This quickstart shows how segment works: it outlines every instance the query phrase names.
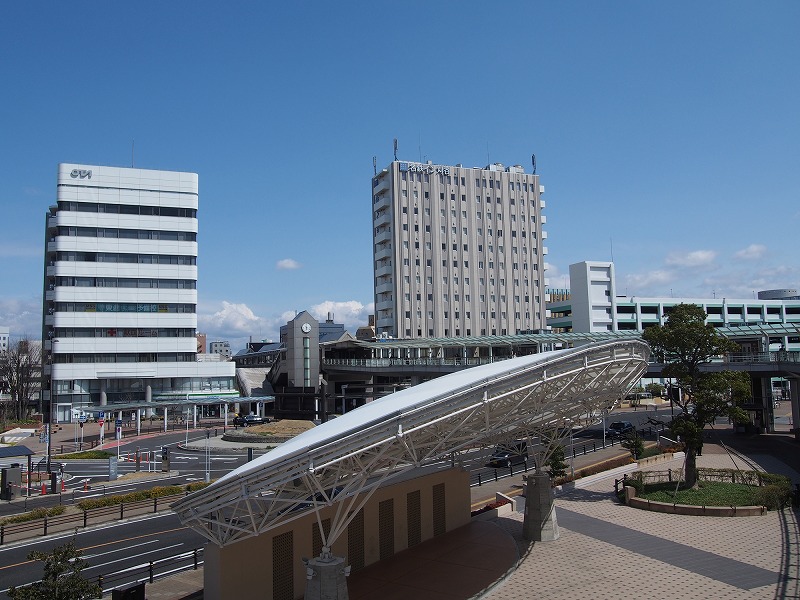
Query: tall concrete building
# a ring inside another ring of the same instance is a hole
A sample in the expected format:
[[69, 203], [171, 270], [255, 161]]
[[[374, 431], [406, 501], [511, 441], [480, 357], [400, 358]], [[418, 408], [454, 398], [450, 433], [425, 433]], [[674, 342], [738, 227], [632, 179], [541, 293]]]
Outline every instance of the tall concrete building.
[[43, 402], [52, 422], [69, 421], [77, 411], [123, 403], [168, 401], [211, 394], [235, 396], [233, 362], [197, 362], [197, 281], [198, 181], [197, 174], [70, 164], [59, 164], [57, 180], [57, 204], [47, 212], [43, 320]]
[[543, 193], [538, 174], [527, 174], [520, 165], [506, 167], [498, 163], [481, 168], [395, 161], [372, 178], [375, 323], [377, 336], [402, 338], [501, 335], [535, 331], [545, 327], [544, 307], [546, 238]]

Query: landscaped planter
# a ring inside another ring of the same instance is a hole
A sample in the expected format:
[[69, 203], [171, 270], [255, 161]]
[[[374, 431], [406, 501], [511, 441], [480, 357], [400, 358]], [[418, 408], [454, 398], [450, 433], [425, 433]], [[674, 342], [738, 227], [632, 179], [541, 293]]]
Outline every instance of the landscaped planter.
[[760, 516], [768, 513], [765, 506], [747, 506], [733, 507], [684, 505], [661, 502], [636, 497], [636, 489], [631, 486], [624, 486], [626, 502], [630, 507], [657, 512], [694, 516], [736, 517], [741, 516]]

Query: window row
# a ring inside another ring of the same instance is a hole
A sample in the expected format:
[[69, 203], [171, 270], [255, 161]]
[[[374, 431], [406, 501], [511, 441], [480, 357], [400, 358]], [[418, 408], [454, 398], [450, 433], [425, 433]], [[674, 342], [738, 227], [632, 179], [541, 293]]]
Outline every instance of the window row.
[[114, 338], [118, 337], [131, 338], [177, 338], [196, 337], [196, 330], [192, 328], [80, 328], [56, 328], [53, 332], [53, 336], [57, 338]]
[[76, 262], [91, 262], [137, 264], [179, 265], [196, 266], [196, 256], [188, 255], [139, 254], [131, 253], [112, 253], [92, 252], [60, 251], [55, 254], [55, 260], [59, 261]]
[[[196, 281], [191, 279], [173, 279], [137, 278], [94, 277], [56, 277], [54, 286], [74, 287], [130, 288], [149, 289], [196, 289]], [[53, 289], [52, 284], [50, 289]]]
[[53, 354], [53, 362], [57, 364], [90, 363], [145, 363], [162, 362], [166, 363], [175, 362], [196, 362], [196, 357], [195, 353], [187, 352], [179, 353], [98, 353], [76, 354], [71, 353], [57, 354]]
[[58, 211], [80, 212], [134, 215], [178, 217], [187, 218], [197, 218], [197, 209], [161, 206], [146, 206], [122, 204], [58, 201]]
[[70, 236], [100, 238], [123, 239], [153, 240], [176, 241], [185, 241], [196, 242], [196, 232], [132, 229], [90, 227], [58, 226], [58, 236]]
[[[99, 302], [95, 303], [85, 302], [59, 302], [54, 305], [55, 312], [125, 312], [148, 313], [196, 313], [196, 305], [192, 304], [182, 304], [134, 303], [103, 303]], [[48, 309], [51, 314], [53, 309]]]

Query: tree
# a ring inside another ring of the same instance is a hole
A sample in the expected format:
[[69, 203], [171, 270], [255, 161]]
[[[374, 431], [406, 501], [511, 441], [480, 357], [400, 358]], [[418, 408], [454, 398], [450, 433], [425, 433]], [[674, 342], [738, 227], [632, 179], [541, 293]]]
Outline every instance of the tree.
[[695, 487], [697, 480], [696, 457], [701, 453], [703, 442], [702, 434], [705, 426], [713, 423], [716, 417], [726, 415], [735, 422], [747, 420], [747, 413], [738, 405], [751, 397], [750, 377], [746, 372], [723, 371], [711, 372], [703, 370], [703, 366], [711, 362], [714, 358], [738, 350], [738, 345], [717, 333], [713, 326], [705, 323], [706, 315], [702, 308], [693, 304], [678, 304], [671, 311], [665, 324], [644, 329], [643, 338], [650, 344], [655, 360], [665, 365], [661, 375], [673, 380], [672, 387], [682, 390], [681, 400], [672, 400], [680, 409], [670, 424], [671, 433], [679, 437], [686, 453], [685, 485]]
[[22, 420], [29, 416], [30, 408], [30, 403], [41, 386], [41, 344], [37, 341], [33, 341], [27, 338], [22, 338], [9, 346], [6, 352], [0, 353], [0, 381], [10, 397], [10, 406], [4, 417], [18, 420]]
[[81, 571], [88, 566], [87, 562], [80, 558], [83, 552], [75, 547], [74, 541], [70, 541], [67, 545], [55, 547], [50, 553], [35, 551], [28, 554], [28, 560], [37, 560], [44, 561], [44, 575], [41, 581], [20, 588], [12, 587], [7, 593], [12, 600], [81, 600], [99, 597], [101, 590], [100, 586], [86, 579], [81, 575]]
[[651, 393], [655, 397], [661, 397], [664, 395], [666, 388], [662, 384], [655, 382], [651, 382], [653, 383], [648, 383], [645, 387], [645, 391]]
[[567, 465], [565, 461], [565, 454], [564, 447], [559, 444], [557, 440], [556, 440], [549, 457], [546, 459], [545, 464], [549, 469], [551, 479], [555, 479], [565, 477]]
[[640, 459], [644, 451], [644, 443], [642, 438], [637, 430], [634, 428], [624, 436], [621, 442], [622, 447], [631, 452], [632, 456], [635, 460]]

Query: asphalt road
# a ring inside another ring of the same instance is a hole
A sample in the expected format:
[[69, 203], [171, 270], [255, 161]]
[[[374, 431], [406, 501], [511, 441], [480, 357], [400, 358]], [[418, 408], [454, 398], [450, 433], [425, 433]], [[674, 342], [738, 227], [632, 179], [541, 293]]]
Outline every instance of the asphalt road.
[[82, 575], [96, 581], [98, 576], [103, 575], [105, 580], [104, 590], [124, 585], [146, 576], [146, 572], [135, 567], [140, 566], [144, 568], [151, 562], [202, 547], [206, 540], [190, 528], [181, 525], [176, 515], [171, 512], [124, 522], [109, 523], [96, 528], [52, 536], [44, 540], [32, 540], [24, 544], [11, 547], [0, 547], [0, 578], [3, 588], [0, 592], [0, 598], [7, 598], [8, 587], [28, 584], [40, 580], [43, 573], [43, 564], [38, 561], [30, 561], [26, 558], [30, 552], [35, 550], [47, 552], [72, 540], [83, 553], [82, 557], [90, 565], [82, 571]]

